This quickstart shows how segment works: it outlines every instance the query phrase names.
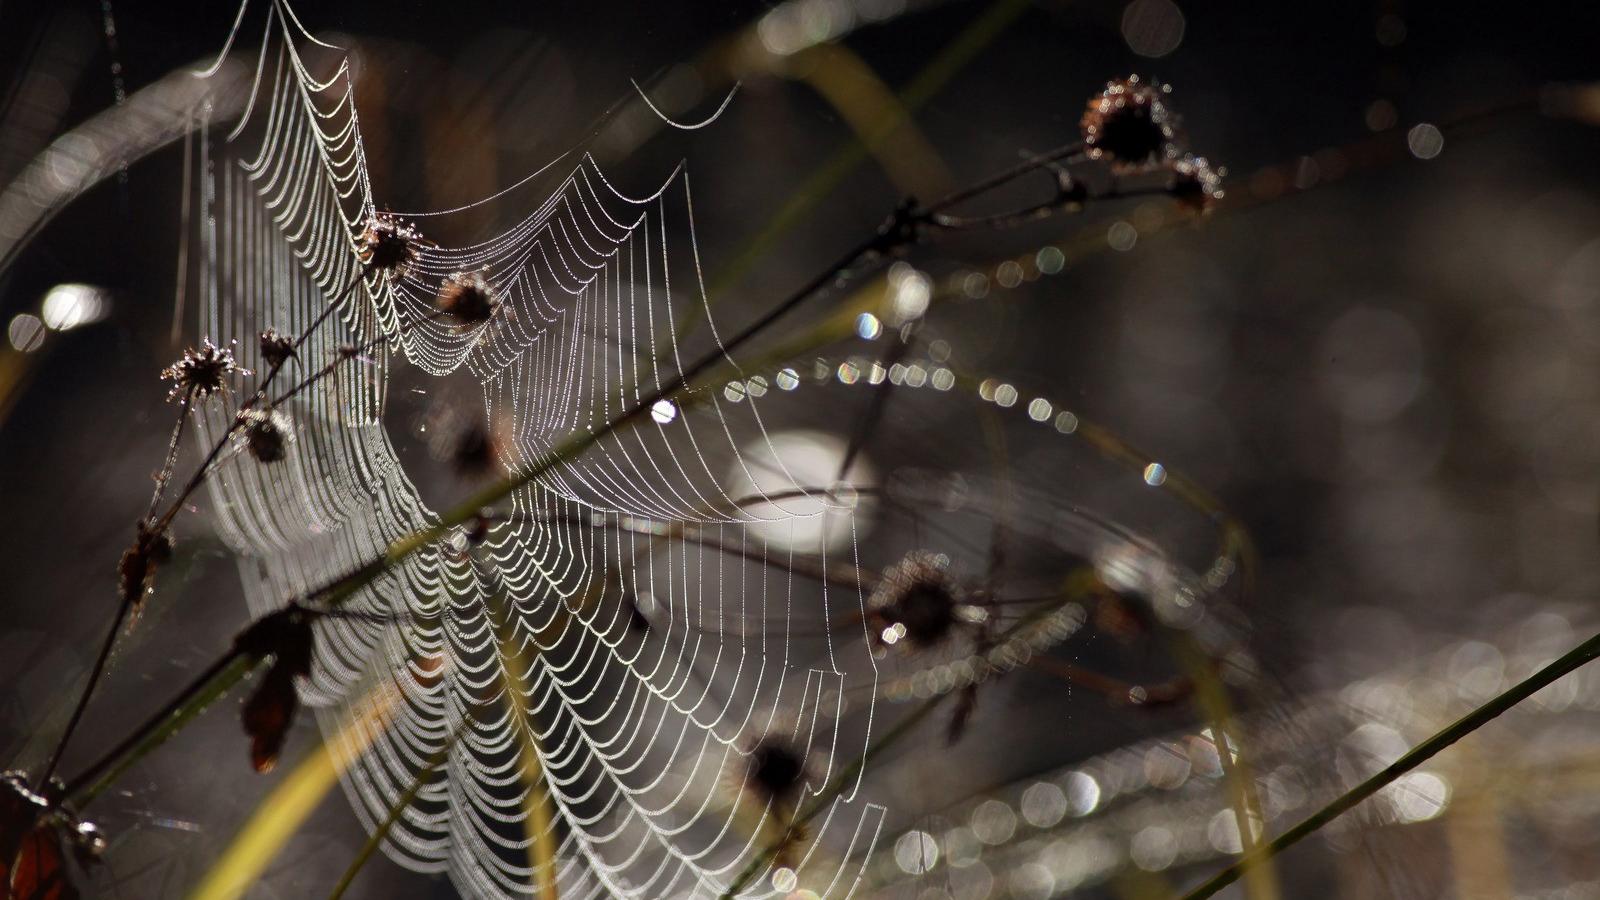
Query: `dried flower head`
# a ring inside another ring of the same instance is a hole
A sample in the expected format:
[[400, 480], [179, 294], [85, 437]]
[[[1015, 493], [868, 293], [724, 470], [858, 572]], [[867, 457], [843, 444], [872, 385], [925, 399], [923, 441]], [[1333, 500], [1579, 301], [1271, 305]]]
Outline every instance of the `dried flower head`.
[[426, 241], [415, 227], [392, 214], [379, 212], [368, 218], [359, 242], [358, 251], [361, 262], [371, 270], [384, 274], [391, 281], [396, 281], [403, 277], [415, 261], [418, 250]]
[[796, 821], [807, 786], [817, 773], [803, 746], [779, 731], [770, 732], [749, 746], [742, 769], [733, 772], [737, 793], [751, 804], [752, 811], [762, 811], [763, 842], [776, 846], [774, 862], [779, 865], [793, 865], [792, 858], [809, 835], [804, 823]]
[[1089, 102], [1080, 124], [1086, 150], [1090, 157], [1128, 165], [1143, 165], [1154, 158], [1175, 156], [1176, 117], [1164, 102], [1170, 88], [1156, 82], [1147, 83], [1135, 75], [1109, 82], [1103, 92]]
[[162, 371], [161, 377], [175, 382], [168, 396], [169, 401], [180, 398], [187, 402], [204, 399], [215, 393], [227, 391], [227, 378], [236, 375], [250, 375], [249, 371], [238, 366], [232, 351], [232, 346], [218, 347], [207, 337], [199, 348], [187, 348], [178, 361]]
[[235, 649], [253, 661], [272, 657], [272, 662], [261, 683], [246, 701], [241, 711], [243, 729], [251, 739], [251, 762], [256, 771], [265, 773], [274, 767], [292, 725], [298, 702], [294, 679], [309, 677], [312, 664], [314, 632], [312, 626], [314, 613], [294, 603], [256, 621], [235, 639]]
[[442, 282], [436, 303], [440, 310], [465, 325], [475, 325], [487, 321], [495, 313], [497, 302], [493, 290], [486, 280], [479, 272], [453, 274]]
[[274, 328], [268, 328], [260, 334], [260, 353], [263, 360], [268, 366], [279, 367], [295, 356], [294, 339], [279, 332]]
[[136, 527], [136, 536], [133, 543], [123, 554], [118, 564], [119, 586], [119, 597], [130, 606], [130, 622], [137, 617], [145, 597], [152, 591], [155, 574], [160, 565], [171, 559], [173, 543], [165, 530], [157, 531], [148, 521], [140, 521]]
[[485, 476], [492, 473], [500, 454], [497, 442], [493, 434], [483, 424], [472, 424], [460, 432], [451, 456], [451, 463], [459, 475], [469, 478]]
[[1181, 205], [1200, 213], [1208, 212], [1213, 204], [1224, 196], [1222, 184], [1222, 170], [1216, 169], [1203, 157], [1187, 155], [1171, 164], [1172, 180], [1168, 191]]
[[292, 422], [286, 415], [276, 410], [251, 409], [241, 414], [246, 447], [253, 457], [263, 463], [279, 462], [285, 458], [287, 446], [294, 438]]
[[794, 809], [806, 783], [807, 763], [803, 751], [788, 741], [773, 735], [768, 735], [755, 744], [747, 757], [744, 776], [744, 789], [760, 801], [785, 809]]
[[914, 551], [886, 570], [881, 581], [868, 600], [868, 621], [879, 646], [896, 644], [903, 640], [913, 648], [920, 649], [938, 645], [949, 639], [965, 620], [963, 594], [960, 586], [950, 574], [944, 557], [923, 551]]

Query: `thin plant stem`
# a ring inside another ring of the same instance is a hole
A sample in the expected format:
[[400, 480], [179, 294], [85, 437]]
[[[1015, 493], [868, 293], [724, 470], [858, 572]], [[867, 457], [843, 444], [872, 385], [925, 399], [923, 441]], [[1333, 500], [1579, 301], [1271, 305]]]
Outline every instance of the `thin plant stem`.
[[784, 825], [785, 834], [767, 846], [749, 861], [719, 897], [729, 900], [750, 884], [800, 829], [828, 807], [838, 795], [844, 792], [872, 759], [897, 743], [932, 713], [952, 693], [946, 692], [928, 699], [900, 720], [848, 766], [843, 769], [831, 782]]
[[276, 407], [300, 394], [336, 371], [341, 364], [364, 355], [380, 346], [384, 345], [424, 323], [435, 321], [450, 314], [445, 310], [436, 310], [425, 316], [407, 323], [392, 333], [375, 338], [365, 343], [340, 351], [336, 358], [271, 401], [270, 407]]
[[1600, 634], [1597, 634], [1515, 685], [1429, 737], [1383, 769], [1250, 854], [1246, 855], [1183, 895], [1181, 900], [1204, 900], [1236, 881], [1253, 866], [1273, 857], [1304, 839], [1463, 738], [1549, 685], [1600, 657]]
[[146, 522], [154, 516], [175, 468], [183, 434], [187, 423], [194, 391], [190, 390], [180, 408], [169, 442], [163, 465], [157, 477], [151, 500], [144, 517]]
[[414, 780], [391, 807], [384, 820], [375, 828], [330, 893], [328, 900], [341, 900], [359, 873], [388, 835], [400, 818], [416, 799], [434, 772], [444, 764], [466, 730], [464, 723], [442, 747], [428, 758]]
[[1057, 163], [1075, 158], [1082, 154], [1084, 146], [1081, 140], [1066, 144], [1044, 153], [1035, 155], [1009, 168], [941, 198], [925, 209], [930, 214], [937, 214], [1004, 185], [1033, 172], [1053, 167]]
[[[86, 682], [78, 697], [71, 715], [39, 776], [37, 784], [41, 792], [45, 791], [70, 740], [80, 723], [92, 696], [107, 667], [118, 636], [137, 598], [137, 594], [130, 594], [120, 599], [109, 630], [101, 645]], [[143, 521], [148, 521], [155, 513], [175, 466], [193, 394], [192, 390], [180, 410], [170, 438], [163, 466], [156, 480], [156, 486]]]
[[180, 694], [144, 723], [127, 738], [66, 784], [61, 796], [76, 799], [81, 805], [89, 802], [119, 777], [128, 767], [174, 734], [253, 670], [259, 662], [235, 648], [213, 663], [190, 683]]

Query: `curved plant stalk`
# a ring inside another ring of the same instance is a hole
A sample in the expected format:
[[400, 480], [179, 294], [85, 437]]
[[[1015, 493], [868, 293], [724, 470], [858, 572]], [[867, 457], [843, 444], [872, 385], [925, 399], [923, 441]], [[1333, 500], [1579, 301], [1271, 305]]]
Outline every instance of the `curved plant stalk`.
[[400, 696], [384, 686], [370, 691], [335, 735], [324, 741], [284, 779], [258, 807], [190, 895], [191, 900], [232, 900], [246, 891], [338, 781], [343, 772], [387, 725], [388, 715]]
[[1549, 685], [1600, 657], [1600, 633], [1596, 635], [1499, 695], [1434, 734], [1394, 762], [1250, 854], [1227, 867], [1184, 895], [1181, 900], [1204, 900], [1236, 881], [1248, 871], [1309, 836], [1448, 747]]

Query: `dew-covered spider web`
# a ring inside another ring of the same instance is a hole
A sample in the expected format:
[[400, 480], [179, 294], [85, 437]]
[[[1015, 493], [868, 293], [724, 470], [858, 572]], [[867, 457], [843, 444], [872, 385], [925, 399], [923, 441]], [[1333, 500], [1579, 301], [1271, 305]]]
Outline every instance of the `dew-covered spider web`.
[[[757, 869], [743, 896], [785, 895], [798, 887], [828, 898], [857, 893], [889, 812], [867, 800], [857, 761], [881, 731], [873, 700], [913, 701], [964, 690], [1078, 631], [1085, 610], [1069, 603], [1010, 628], [1014, 614], [996, 605], [985, 641], [951, 642], [909, 666], [883, 656], [885, 638], [866, 627], [877, 574], [932, 533], [947, 552], [1022, 576], [1033, 551], [1051, 567], [1038, 590], [1057, 590], [1064, 549], [1115, 576], [1130, 538], [1088, 513], [1027, 500], [1009, 483], [957, 492], [976, 525], [935, 533], [907, 507], [954, 509], [951, 482], [940, 477], [874, 480], [867, 463], [840, 473], [814, 462], [819, 435], [773, 427], [772, 406], [837, 417], [845, 402], [807, 395], [814, 384], [857, 395], [892, 383], [936, 406], [959, 394], [951, 371], [859, 360], [755, 375], [655, 406], [641, 424], [606, 434], [576, 459], [556, 455], [569, 435], [595, 432], [694, 363], [673, 330], [686, 308], [705, 304], [687, 169], [670, 171], [653, 192], [627, 194], [584, 152], [571, 153], [481, 202], [517, 210], [501, 233], [464, 246], [419, 245], [416, 261], [394, 279], [363, 270], [358, 240], [381, 203], [369, 180], [348, 60], [305, 30], [286, 2], [242, 6], [222, 56], [257, 54], [252, 98], [238, 123], [201, 122], [195, 150], [199, 334], [238, 340], [242, 364], [266, 371], [253, 337], [266, 328], [308, 337], [272, 394], [343, 358], [330, 375], [278, 407], [293, 425], [284, 461], [260, 465], [238, 451], [207, 481], [217, 529], [237, 555], [250, 611], [259, 616], [378, 559], [393, 542], [435, 522], [382, 419], [394, 370], [411, 365], [431, 376], [470, 375], [478, 394], [458, 418], [486, 422], [501, 478], [541, 470], [476, 524], [397, 562], [318, 625], [314, 674], [302, 693], [350, 762], [341, 779], [354, 810], [370, 832], [404, 807], [382, 847], [401, 866], [447, 874], [468, 897], [525, 897], [553, 884], [562, 898], [719, 896], [752, 863]], [[471, 326], [435, 316], [441, 279], [479, 272], [500, 302], [489, 321]], [[1163, 596], [1191, 598], [1226, 581], [1235, 550], [1208, 545], [1197, 559], [1209, 582], [1166, 576]], [[1041, 397], [1008, 412], [1010, 422], [1064, 440], [1078, 420]], [[759, 790], [765, 749], [777, 745], [798, 760], [798, 796]], [[903, 544], [860, 559], [869, 509]], [[1059, 479], [1078, 475], [1053, 457], [1016, 458], [1014, 466]], [[230, 425], [224, 402], [213, 401], [199, 421], [212, 441]], [[473, 206], [405, 215], [423, 231]], [[381, 696], [382, 728], [344, 727]], [[815, 801], [821, 808], [802, 831], [786, 828], [788, 817]]]
[[[725, 408], [714, 395], [697, 421], [664, 404], [643, 427], [606, 436], [580, 459], [564, 461], [502, 503], [476, 547], [460, 535], [393, 566], [318, 629], [314, 675], [304, 693], [333, 736], [353, 703], [380, 687], [392, 693], [387, 724], [355, 757], [342, 780], [359, 818], [375, 829], [439, 753], [444, 756], [385, 842], [388, 855], [415, 871], [446, 871], [467, 896], [524, 897], [551, 881], [535, 848], [553, 845], [559, 896], [715, 896], [774, 839], [781, 811], [741, 787], [757, 742], [779, 740], [806, 758], [805, 791], [813, 795], [862, 752], [867, 731], [840, 730], [843, 672], [834, 661], [833, 643], [862, 639], [861, 627], [834, 635], [828, 610], [859, 608], [863, 598], [843, 584], [803, 579], [767, 562], [777, 551], [753, 530], [820, 515], [828, 500], [770, 467], [748, 473], [754, 495], [780, 480], [803, 488], [754, 512], [725, 482], [740, 466], [740, 443], [764, 433], [756, 400]], [[295, 426], [286, 461], [273, 467], [226, 463], [209, 485], [219, 530], [241, 555], [247, 601], [257, 615], [360, 567], [394, 541], [437, 520], [402, 467], [381, 419], [389, 370], [405, 361], [435, 376], [465, 369], [481, 384], [481, 416], [501, 444], [500, 463], [512, 473], [546, 462], [564, 436], [598, 428], [684, 367], [669, 326], [682, 303], [702, 301], [688, 175], [675, 170], [648, 196], [625, 196], [586, 155], [572, 155], [544, 171], [547, 191], [502, 233], [466, 247], [424, 246], [403, 278], [366, 277], [301, 348], [282, 385], [306, 376], [350, 346], [394, 336], [282, 406]], [[324, 62], [336, 51], [310, 37], [286, 4], [242, 9], [225, 53], [240, 53], [265, 18], [254, 96], [246, 115], [223, 140], [208, 127], [199, 140], [204, 253], [200, 333], [250, 337], [267, 327], [302, 335], [361, 270], [354, 244], [379, 203], [372, 195], [346, 61], [319, 77], [306, 55]], [[872, 847], [882, 816], [850, 787], [810, 827], [779, 878], [844, 897], [857, 879], [849, 861]], [[492, 321], [472, 328], [429, 318], [441, 277], [481, 271], [500, 301]], [[784, 636], [791, 626], [821, 637], [804, 647]], [[266, 370], [254, 347], [240, 346], [246, 366]], [[215, 436], [227, 421], [217, 406], [205, 429]], [[751, 895], [773, 893], [773, 879], [761, 878]]]

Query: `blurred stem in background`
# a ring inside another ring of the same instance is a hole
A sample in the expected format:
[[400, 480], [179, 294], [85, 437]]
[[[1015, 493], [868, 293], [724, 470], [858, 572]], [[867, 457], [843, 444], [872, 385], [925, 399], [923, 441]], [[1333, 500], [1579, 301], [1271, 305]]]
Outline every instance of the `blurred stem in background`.
[[[798, 71], [836, 108], [857, 133], [800, 183], [787, 202], [709, 282], [705, 304], [688, 304], [675, 329], [680, 342], [704, 322], [709, 307], [717, 303], [788, 231], [803, 221], [865, 161], [876, 155], [896, 184], [917, 188], [938, 189], [946, 178], [943, 165], [916, 128], [910, 114], [923, 106], [1032, 5], [1026, 0], [997, 0], [931, 59], [896, 99], [868, 68], [840, 45], [820, 44], [796, 55], [815, 53], [824, 59], [775, 59], [764, 50], [729, 51], [724, 70], [740, 71], [747, 63], [738, 58], [766, 60], [769, 66], [781, 64], [780, 71]], [[844, 72], [830, 72], [827, 63], [854, 60]], [[897, 156], [910, 148], [909, 160]], [[750, 33], [745, 43], [758, 40]]]
[[1600, 634], [1597, 634], [1509, 689], [1437, 732], [1386, 767], [1258, 849], [1226, 868], [1184, 895], [1182, 900], [1203, 900], [1235, 882], [1249, 870], [1293, 846], [1455, 743], [1554, 682], [1600, 657]]

